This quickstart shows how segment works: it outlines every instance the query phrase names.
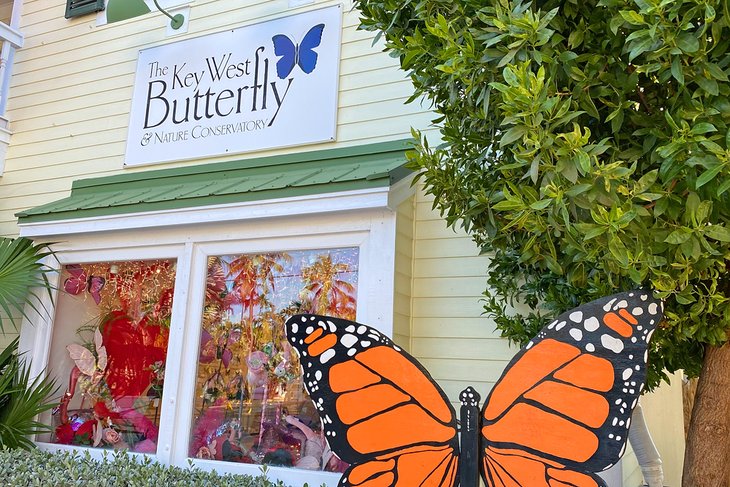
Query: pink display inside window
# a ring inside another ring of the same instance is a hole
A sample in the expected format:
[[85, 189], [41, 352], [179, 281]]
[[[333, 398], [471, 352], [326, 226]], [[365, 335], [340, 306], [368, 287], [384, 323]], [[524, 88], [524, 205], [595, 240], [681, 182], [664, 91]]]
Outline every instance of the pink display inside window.
[[303, 387], [298, 358], [285, 339], [284, 322], [293, 314], [305, 312], [337, 316], [354, 320], [356, 315], [356, 290], [358, 274], [358, 248], [342, 248], [271, 253], [217, 256], [209, 258], [205, 304], [203, 313], [194, 409], [189, 451], [191, 457], [231, 462], [287, 466], [312, 470], [343, 471], [347, 466], [329, 451], [320, 427], [320, 419]]
[[62, 272], [49, 360], [52, 374], [62, 386], [61, 405], [45, 416], [44, 421], [54, 428], [46, 440], [54, 443], [135, 451], [154, 454], [157, 446], [160, 409], [175, 280], [175, 262], [171, 260], [154, 260], [65, 265]]

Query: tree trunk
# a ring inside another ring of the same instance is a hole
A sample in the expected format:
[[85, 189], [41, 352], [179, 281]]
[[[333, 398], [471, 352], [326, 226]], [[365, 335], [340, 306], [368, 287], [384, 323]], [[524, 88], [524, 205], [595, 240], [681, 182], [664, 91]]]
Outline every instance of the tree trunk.
[[727, 487], [730, 479], [730, 343], [720, 348], [707, 345], [702, 372], [699, 380], [688, 434], [683, 473], [683, 487]]

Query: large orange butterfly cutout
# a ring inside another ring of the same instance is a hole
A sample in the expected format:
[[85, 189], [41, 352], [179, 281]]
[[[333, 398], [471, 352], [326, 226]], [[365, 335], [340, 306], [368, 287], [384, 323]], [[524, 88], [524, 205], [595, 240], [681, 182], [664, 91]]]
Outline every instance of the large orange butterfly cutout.
[[512, 359], [479, 412], [479, 395], [470, 387], [461, 393], [460, 421], [445, 394], [417, 361], [376, 329], [350, 321], [315, 315], [297, 315], [286, 321], [287, 338], [300, 354], [305, 386], [321, 416], [324, 433], [333, 452], [351, 465], [341, 479], [339, 486], [376, 487], [470, 487], [478, 485], [478, 471], [487, 487], [605, 487], [605, 483], [595, 474], [615, 464], [624, 452], [631, 414], [645, 383], [648, 340], [662, 317], [663, 305], [648, 292], [637, 290], [600, 299], [566, 312], [547, 326]]

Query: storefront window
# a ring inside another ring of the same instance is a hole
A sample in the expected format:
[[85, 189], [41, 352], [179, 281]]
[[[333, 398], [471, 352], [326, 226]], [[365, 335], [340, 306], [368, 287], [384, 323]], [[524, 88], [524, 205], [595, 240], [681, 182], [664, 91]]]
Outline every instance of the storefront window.
[[66, 265], [62, 270], [49, 361], [59, 384], [67, 386], [60, 400], [60, 406], [46, 415], [45, 422], [53, 427], [49, 440], [53, 443], [128, 450], [155, 455], [157, 447], [161, 397], [163, 387], [175, 277], [175, 260], [153, 260]]
[[309, 312], [355, 319], [358, 272], [358, 248], [335, 249], [221, 256], [209, 258], [205, 302], [199, 352], [195, 399], [189, 453], [191, 457], [231, 462], [288, 466], [313, 470], [342, 471], [347, 467], [329, 451], [320, 428], [320, 420], [302, 384], [298, 359], [286, 340], [284, 326], [286, 319], [295, 313]]

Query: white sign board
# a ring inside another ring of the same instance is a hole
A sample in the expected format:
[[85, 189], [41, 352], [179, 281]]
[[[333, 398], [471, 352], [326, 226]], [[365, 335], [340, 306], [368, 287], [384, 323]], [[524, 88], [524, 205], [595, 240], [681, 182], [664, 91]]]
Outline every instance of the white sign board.
[[246, 152], [276, 147], [291, 146], [335, 140], [342, 14], [339, 5], [140, 51], [134, 87], [125, 159], [125, 165], [131, 166]]

